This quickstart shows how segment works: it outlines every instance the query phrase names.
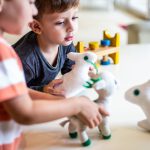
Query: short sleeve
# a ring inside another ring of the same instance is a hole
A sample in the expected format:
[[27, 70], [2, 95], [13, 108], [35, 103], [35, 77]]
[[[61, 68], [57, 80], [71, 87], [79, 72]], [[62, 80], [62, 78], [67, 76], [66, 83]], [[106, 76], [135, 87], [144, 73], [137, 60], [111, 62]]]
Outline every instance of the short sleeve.
[[8, 99], [16, 97], [23, 94], [27, 93], [27, 89], [26, 87], [25, 80], [22, 68], [21, 63], [19, 59], [13, 49], [8, 45], [0, 39], [0, 102], [4, 101]]

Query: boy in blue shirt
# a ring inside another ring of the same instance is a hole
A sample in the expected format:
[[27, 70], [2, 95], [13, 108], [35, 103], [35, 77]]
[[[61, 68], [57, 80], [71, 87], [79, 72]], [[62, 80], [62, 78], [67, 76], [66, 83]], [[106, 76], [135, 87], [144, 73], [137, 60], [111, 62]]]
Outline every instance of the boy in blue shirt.
[[75, 34], [78, 29], [78, 14], [77, 16], [78, 10], [79, 0], [62, 1], [46, 0], [36, 0], [36, 4], [39, 14], [35, 16], [35, 20], [29, 25], [32, 31], [23, 36], [17, 43], [13, 45], [17, 53], [22, 61], [26, 79], [27, 86], [32, 89], [52, 94], [57, 95], [63, 95], [64, 90], [57, 90], [57, 84], [61, 84], [62, 80], [54, 80], [60, 71], [64, 74], [70, 71], [74, 63], [66, 57], [69, 52], [76, 52], [75, 48], [72, 42]]

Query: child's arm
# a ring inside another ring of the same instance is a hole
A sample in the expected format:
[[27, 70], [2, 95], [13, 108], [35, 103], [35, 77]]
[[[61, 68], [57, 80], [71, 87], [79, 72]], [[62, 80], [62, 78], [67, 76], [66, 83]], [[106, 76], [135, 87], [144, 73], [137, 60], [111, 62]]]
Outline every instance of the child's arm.
[[56, 95], [58, 96], [52, 95], [50, 93], [46, 93], [38, 91], [28, 88], [28, 91], [31, 98], [33, 100], [41, 99], [46, 100], [59, 100], [65, 97], [61, 96]]
[[101, 122], [102, 118], [101, 114], [104, 115], [108, 115], [108, 113], [101, 107], [92, 102], [85, 97], [80, 97], [67, 99], [57, 100], [59, 101], [53, 100], [49, 101], [41, 100], [32, 101], [30, 97], [26, 94], [26, 95], [19, 96], [13, 99], [8, 100], [4, 102], [3, 103], [3, 104], [6, 110], [10, 115], [13, 119], [22, 124], [29, 124], [40, 123], [54, 120], [68, 116], [77, 115], [79, 115], [79, 118], [87, 125], [91, 128], [95, 127], [96, 126]]

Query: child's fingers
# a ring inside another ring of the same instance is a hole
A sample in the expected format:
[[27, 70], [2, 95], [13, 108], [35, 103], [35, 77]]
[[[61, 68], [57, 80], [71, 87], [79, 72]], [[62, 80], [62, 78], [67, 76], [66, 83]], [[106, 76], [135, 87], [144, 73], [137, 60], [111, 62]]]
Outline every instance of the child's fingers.
[[88, 126], [89, 128], [93, 128], [97, 126], [102, 122], [102, 118], [101, 115], [98, 116], [94, 119], [92, 119], [90, 120], [85, 117], [81, 115], [79, 115], [77, 116], [80, 121], [82, 121], [83, 124]]
[[53, 87], [55, 88], [64, 82], [63, 81], [62, 79], [57, 79], [53, 81]]
[[101, 105], [99, 105], [99, 111], [102, 116], [109, 116], [109, 112], [105, 110], [105, 108]]
[[94, 123], [93, 122], [88, 120], [88, 119], [81, 115], [76, 116], [78, 117], [78, 118], [82, 123], [90, 128], [94, 128]]
[[54, 95], [64, 96], [65, 94], [65, 92], [63, 91], [54, 90], [53, 92], [53, 96]]
[[64, 96], [65, 92], [62, 90], [55, 89], [53, 88], [49, 88], [48, 91], [50, 94], [61, 96]]
[[61, 79], [56, 79], [52, 81], [54, 85], [55, 84], [60, 84], [64, 81]]

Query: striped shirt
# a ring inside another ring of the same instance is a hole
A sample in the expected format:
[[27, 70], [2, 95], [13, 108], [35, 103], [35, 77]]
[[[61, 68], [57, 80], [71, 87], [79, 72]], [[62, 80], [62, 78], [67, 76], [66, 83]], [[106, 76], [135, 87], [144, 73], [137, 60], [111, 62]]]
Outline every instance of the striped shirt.
[[16, 150], [19, 144], [21, 137], [22, 130], [20, 125], [13, 120], [11, 118], [5, 110], [3, 106], [2, 102], [13, 99], [14, 98], [23, 94], [27, 93], [27, 88], [26, 88], [24, 76], [20, 59], [18, 57], [12, 47], [1, 37], [0, 38], [0, 150]]

